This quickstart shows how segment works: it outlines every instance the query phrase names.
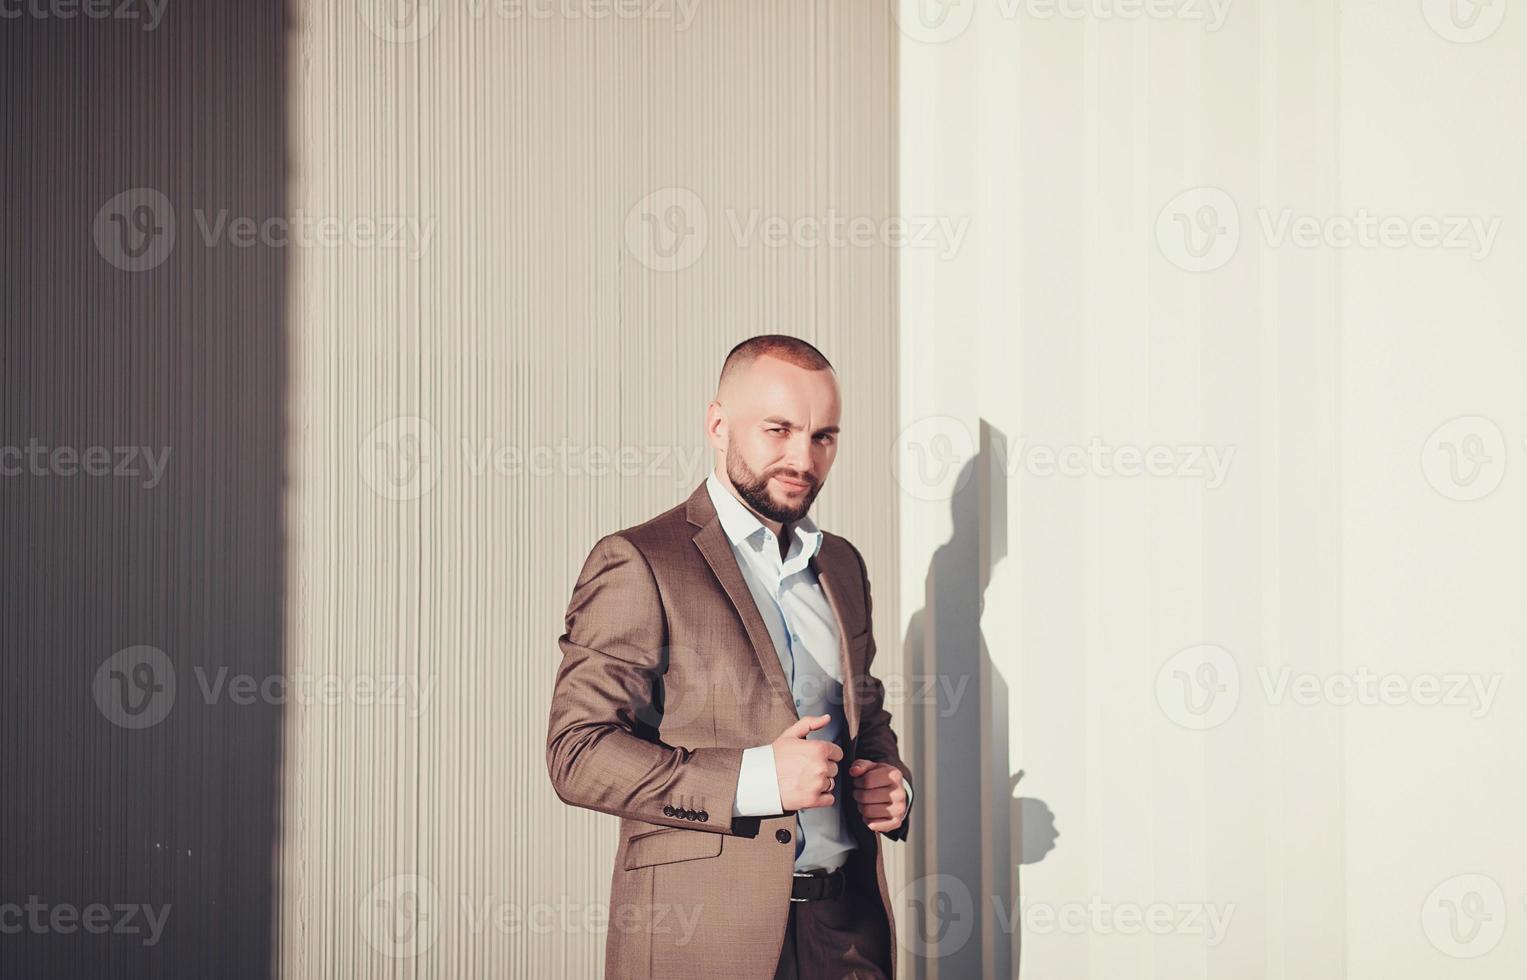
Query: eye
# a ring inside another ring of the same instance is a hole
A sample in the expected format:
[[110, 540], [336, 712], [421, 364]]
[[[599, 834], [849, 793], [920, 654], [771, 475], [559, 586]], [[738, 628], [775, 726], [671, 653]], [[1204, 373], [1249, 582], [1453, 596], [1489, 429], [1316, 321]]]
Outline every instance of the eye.
[[829, 434], [823, 434], [818, 436], [818, 440], [825, 445], [829, 445], [833, 443], [834, 439], [833, 435]]

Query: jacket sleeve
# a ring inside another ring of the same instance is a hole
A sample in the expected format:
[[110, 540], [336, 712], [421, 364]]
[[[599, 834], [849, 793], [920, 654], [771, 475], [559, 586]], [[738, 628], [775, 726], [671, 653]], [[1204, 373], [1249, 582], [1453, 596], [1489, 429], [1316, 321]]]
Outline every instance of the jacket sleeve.
[[600, 538], [585, 561], [566, 612], [564, 634], [558, 639], [562, 657], [552, 697], [547, 742], [547, 765], [555, 792], [565, 803], [654, 824], [731, 834], [734, 803], [743, 749], [670, 747], [658, 741], [654, 697], [667, 655], [666, 618], [655, 579], [641, 552], [619, 533]]
[[870, 635], [867, 643], [864, 676], [857, 680], [856, 692], [860, 699], [860, 718], [855, 757], [890, 764], [899, 769], [909, 790], [908, 809], [902, 824], [896, 829], [885, 834], [888, 839], [900, 841], [906, 839], [912, 815], [911, 784], [911, 772], [900, 756], [897, 737], [891, 726], [891, 715], [884, 705], [884, 686], [871, 672], [877, 648], [873, 636], [872, 601], [867, 568], [858, 550], [853, 548], [860, 567], [866, 606], [866, 620], [869, 624]]

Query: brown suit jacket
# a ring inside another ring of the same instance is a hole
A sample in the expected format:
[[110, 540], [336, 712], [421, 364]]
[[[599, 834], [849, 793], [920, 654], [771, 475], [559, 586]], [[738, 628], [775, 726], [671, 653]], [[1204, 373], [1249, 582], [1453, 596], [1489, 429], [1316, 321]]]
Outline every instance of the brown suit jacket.
[[[585, 561], [568, 606], [549, 724], [547, 758], [551, 781], [563, 802], [620, 816], [607, 937], [606, 978], [727, 976], [741, 980], [773, 978], [787, 922], [794, 857], [795, 811], [768, 817], [731, 817], [743, 749], [770, 742], [799, 717], [779, 658], [702, 481], [686, 502], [642, 524], [600, 538]], [[879, 894], [890, 928], [893, 975], [897, 945], [879, 838], [906, 839], [908, 823], [886, 836], [867, 829], [846, 786], [848, 765], [858, 757], [895, 764], [911, 781], [884, 705], [884, 686], [868, 672], [875, 654], [869, 584], [864, 560], [846, 539], [827, 532], [812, 563], [840, 627], [847, 741], [837, 791], [849, 827], [860, 845], [847, 869], [863, 877], [863, 894]]]

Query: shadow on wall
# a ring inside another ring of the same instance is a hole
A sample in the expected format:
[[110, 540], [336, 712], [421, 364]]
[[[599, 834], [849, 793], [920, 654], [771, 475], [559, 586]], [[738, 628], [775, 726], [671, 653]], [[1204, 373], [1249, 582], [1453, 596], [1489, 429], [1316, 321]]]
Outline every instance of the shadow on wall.
[[286, 8], [279, 0], [151, 0], [131, 4], [12, 4], [0, 26], [5, 226], [0, 241], [4, 333], [0, 345], [0, 827], [0, 977], [258, 977], [271, 975], [281, 717], [280, 699], [247, 689], [283, 672], [282, 464], [284, 439], [286, 258], [283, 249], [206, 238], [221, 213], [260, 220], [285, 214]]
[[1019, 865], [1039, 862], [1056, 846], [1055, 818], [1043, 800], [1014, 796], [1024, 772], [1015, 772], [1008, 748], [1008, 684], [989, 654], [979, 623], [993, 567], [1006, 554], [1006, 443], [1003, 434], [982, 420], [979, 453], [967, 462], [952, 486], [950, 538], [935, 551], [925, 581], [925, 606], [912, 615], [905, 640], [909, 683], [904, 708], [908, 738], [917, 755], [913, 767], [919, 793], [910, 883], [897, 939], [912, 956], [915, 976], [944, 978], [1017, 977], [1021, 938], [1018, 923]]

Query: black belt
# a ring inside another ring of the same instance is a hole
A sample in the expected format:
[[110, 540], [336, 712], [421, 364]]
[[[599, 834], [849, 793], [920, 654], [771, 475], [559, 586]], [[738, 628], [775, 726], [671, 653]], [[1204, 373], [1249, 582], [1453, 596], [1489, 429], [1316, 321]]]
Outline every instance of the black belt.
[[808, 872], [794, 872], [791, 901], [800, 902], [839, 898], [844, 894], [846, 879], [842, 867], [829, 871], [819, 869]]

